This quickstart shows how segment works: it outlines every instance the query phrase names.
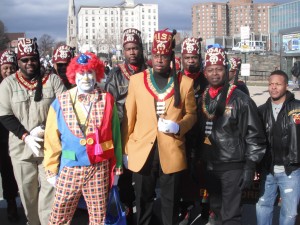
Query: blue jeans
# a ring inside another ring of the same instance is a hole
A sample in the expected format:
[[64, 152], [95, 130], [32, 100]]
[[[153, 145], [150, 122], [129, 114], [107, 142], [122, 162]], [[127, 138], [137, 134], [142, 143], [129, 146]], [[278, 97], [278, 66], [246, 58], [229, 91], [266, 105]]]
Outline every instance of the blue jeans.
[[258, 202], [256, 205], [257, 225], [272, 225], [274, 203], [278, 194], [278, 188], [279, 188], [281, 200], [281, 204], [279, 224], [282, 225], [295, 225], [296, 221], [298, 204], [299, 204], [300, 194], [300, 169], [297, 169], [288, 176], [284, 172], [280, 173], [276, 173], [273, 175], [270, 173], [266, 174], [262, 174], [262, 178], [260, 192], [260, 197]]

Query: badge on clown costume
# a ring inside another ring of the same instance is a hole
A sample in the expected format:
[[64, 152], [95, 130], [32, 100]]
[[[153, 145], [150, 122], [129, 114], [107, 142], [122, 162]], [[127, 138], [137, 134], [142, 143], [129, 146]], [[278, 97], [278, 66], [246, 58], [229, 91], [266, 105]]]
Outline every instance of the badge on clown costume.
[[300, 123], [300, 113], [296, 113], [291, 116], [293, 116], [293, 120], [295, 124], [299, 125]]

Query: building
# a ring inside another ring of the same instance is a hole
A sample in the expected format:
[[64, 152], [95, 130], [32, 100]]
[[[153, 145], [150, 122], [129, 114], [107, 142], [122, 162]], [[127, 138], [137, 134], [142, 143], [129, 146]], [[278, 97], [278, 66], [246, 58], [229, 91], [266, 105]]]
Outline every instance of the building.
[[129, 28], [136, 28], [142, 32], [142, 39], [146, 49], [149, 51], [153, 37], [154, 31], [158, 30], [158, 4], [135, 4], [133, 0], [126, 0], [119, 5], [113, 6], [81, 6], [78, 12], [78, 33], [77, 40], [79, 51], [92, 51], [98, 53], [103, 53], [121, 55], [122, 43], [122, 34], [124, 29]]
[[269, 18], [271, 24], [270, 29], [271, 47], [273, 51], [279, 52], [281, 57], [281, 69], [285, 71], [289, 75], [291, 75], [291, 69], [295, 61], [300, 61], [300, 0], [274, 6], [270, 9], [270, 13]]
[[268, 35], [269, 24], [269, 20], [268, 13], [269, 8], [275, 5], [275, 3], [255, 3], [251, 0], [229, 0], [228, 3], [202, 3], [193, 5], [192, 10], [192, 24], [193, 36], [201, 36], [204, 41], [209, 38], [222, 37], [222, 36], [239, 37], [241, 36], [241, 26], [249, 26], [250, 30], [250, 35], [249, 39], [256, 40], [262, 36]]
[[227, 5], [224, 3], [218, 3], [211, 2], [207, 3], [201, 3], [193, 5], [192, 10], [192, 35], [195, 37], [202, 37], [204, 41], [209, 38], [227, 36], [228, 34], [228, 30], [227, 9]]
[[67, 37], [66, 44], [72, 47], [76, 47], [77, 45], [77, 25], [76, 18], [75, 5], [74, 0], [69, 0], [69, 5], [67, 23]]
[[299, 0], [292, 2], [278, 5], [271, 8], [270, 9], [269, 18], [271, 26], [270, 27], [269, 31], [271, 39], [271, 46], [272, 50], [279, 52], [281, 48], [281, 37], [280, 33], [283, 34], [285, 33], [284, 30], [290, 30], [299, 27], [300, 27], [300, 0]]

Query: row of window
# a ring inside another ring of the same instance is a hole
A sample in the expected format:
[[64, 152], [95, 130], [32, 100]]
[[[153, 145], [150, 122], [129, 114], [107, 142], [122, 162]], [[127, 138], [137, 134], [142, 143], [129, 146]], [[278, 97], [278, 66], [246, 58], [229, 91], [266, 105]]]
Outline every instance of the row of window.
[[[85, 14], [100, 14], [104, 12], [105, 15], [108, 15], [110, 12], [110, 15], [114, 15], [114, 13], [118, 15], [120, 10], [119, 8], [115, 10], [108, 10], [100, 11], [102, 10], [97, 11], [99, 10], [93, 10], [95, 9], [90, 10], [86, 9], [85, 12]], [[140, 10], [144, 13], [145, 12], [157, 14], [155, 13], [157, 12], [155, 8], [154, 9], [150, 9], [150, 7], [147, 11], [145, 8], [143, 8]], [[134, 15], [134, 11], [133, 10], [127, 11], [129, 10], [125, 10], [121, 12], [123, 12], [123, 15], [129, 15], [131, 12], [131, 15]]]

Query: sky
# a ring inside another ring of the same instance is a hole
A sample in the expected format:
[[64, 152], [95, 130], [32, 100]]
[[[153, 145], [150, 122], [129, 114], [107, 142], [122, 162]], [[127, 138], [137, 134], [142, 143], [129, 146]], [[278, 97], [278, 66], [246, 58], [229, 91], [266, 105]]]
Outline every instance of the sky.
[[[40, 37], [44, 34], [48, 34], [57, 41], [65, 41], [67, 30], [67, 24], [68, 6], [69, 0], [0, 0], [0, 19], [4, 24], [7, 32], [25, 32], [27, 38]], [[159, 29], [167, 28], [187, 31], [191, 30], [192, 23], [191, 20], [191, 9], [194, 4], [206, 2], [221, 2], [225, 3], [228, 0], [147, 0], [135, 0], [135, 3], [147, 3], [158, 4], [159, 22]], [[113, 6], [121, 3], [123, 0], [75, 0], [76, 13], [81, 5], [90, 6]], [[285, 3], [294, 1], [296, 0], [254, 0], [254, 3], [266, 3], [270, 2], [275, 3]]]

